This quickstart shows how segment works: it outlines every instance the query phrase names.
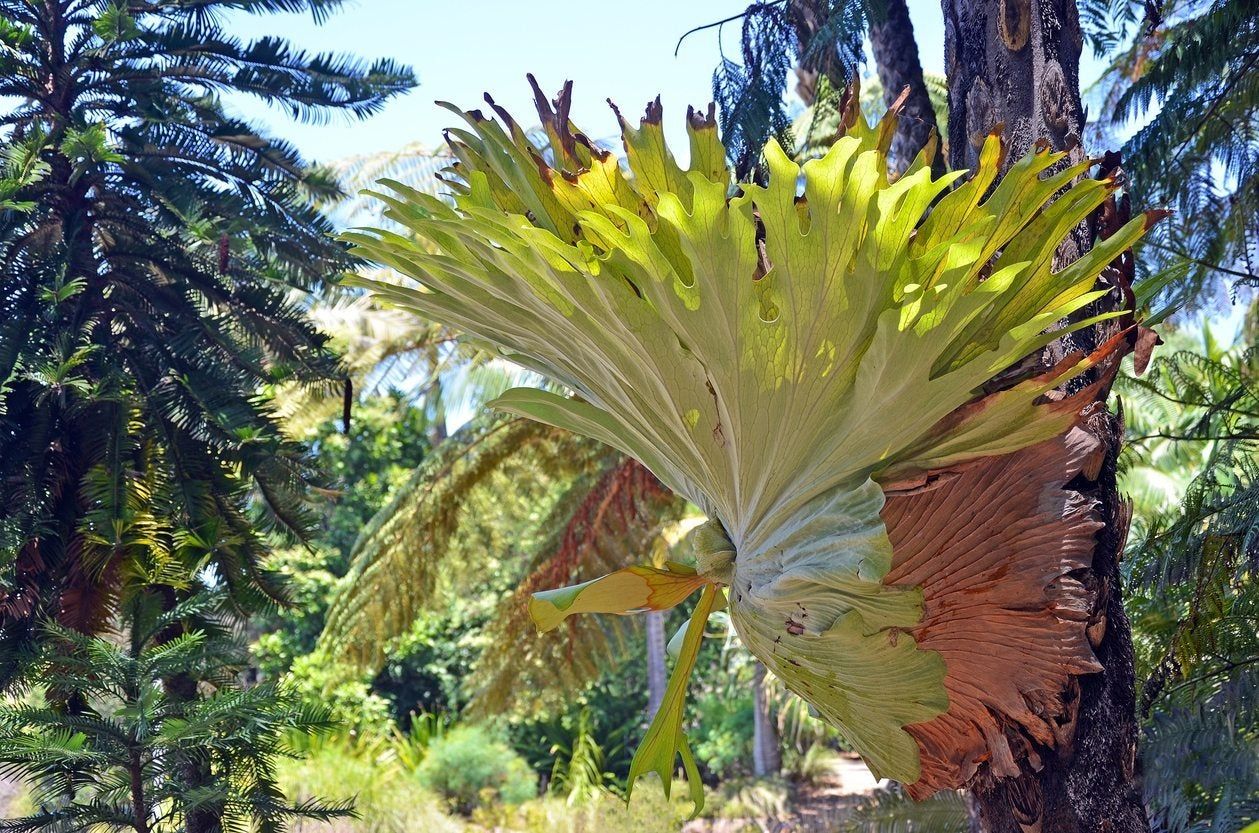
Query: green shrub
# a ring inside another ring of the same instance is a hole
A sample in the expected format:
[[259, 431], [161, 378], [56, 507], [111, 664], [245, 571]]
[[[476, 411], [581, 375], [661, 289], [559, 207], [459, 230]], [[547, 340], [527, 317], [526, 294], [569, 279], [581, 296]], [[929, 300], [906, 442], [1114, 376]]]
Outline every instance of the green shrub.
[[812, 743], [803, 754], [789, 748], [784, 756], [783, 774], [800, 784], [819, 785], [837, 777], [838, 770], [842, 762], [842, 756], [838, 751], [822, 743]]
[[745, 688], [742, 693], [721, 689], [707, 692], [697, 698], [695, 713], [698, 717], [699, 725], [693, 747], [695, 756], [710, 773], [721, 778], [728, 778], [746, 773], [746, 763], [751, 760], [754, 725], [754, 705], [751, 693]]
[[384, 739], [369, 739], [365, 742], [353, 743], [344, 738], [334, 738], [310, 745], [304, 760], [283, 760], [279, 762], [277, 777], [287, 796], [299, 801], [313, 795], [334, 799], [355, 798], [357, 819], [337, 819], [330, 824], [300, 821], [290, 828], [291, 833], [458, 833], [465, 830], [465, 825], [444, 813], [442, 800], [425, 792], [415, 773], [404, 766], [390, 753]]
[[482, 804], [496, 801], [507, 804], [518, 804], [537, 795], [537, 777], [527, 763], [506, 744], [481, 727], [460, 725], [433, 742], [417, 772], [423, 785], [446, 798], [455, 810], [467, 814]]
[[389, 702], [373, 692], [358, 669], [331, 661], [320, 653], [298, 657], [294, 662], [285, 680], [303, 700], [328, 708], [334, 721], [357, 737], [386, 736], [392, 726]]

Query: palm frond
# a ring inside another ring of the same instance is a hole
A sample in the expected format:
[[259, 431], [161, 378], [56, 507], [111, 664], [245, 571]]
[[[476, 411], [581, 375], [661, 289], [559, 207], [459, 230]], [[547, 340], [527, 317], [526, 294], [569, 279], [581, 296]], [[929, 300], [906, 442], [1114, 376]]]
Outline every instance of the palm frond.
[[526, 605], [532, 592], [570, 584], [650, 559], [668, 525], [679, 517], [685, 505], [638, 462], [609, 451], [603, 455], [602, 464], [588, 475], [574, 479], [539, 528], [550, 531], [533, 556], [529, 571], [513, 593], [504, 599], [486, 632], [487, 646], [469, 683], [477, 693], [471, 707], [483, 715], [513, 711], [530, 716], [562, 699], [565, 691], [577, 690], [630, 651], [639, 649], [635, 620], [625, 617], [569, 619], [567, 627], [537, 636]]
[[524, 521], [532, 515], [543, 515], [554, 491], [562, 492], [564, 484], [597, 466], [608, 450], [587, 440], [522, 419], [491, 417], [475, 419], [440, 446], [362, 533], [352, 552], [352, 565], [333, 602], [320, 643], [322, 649], [366, 666], [378, 666], [388, 642], [408, 629], [420, 610], [441, 607], [439, 591], [480, 582], [493, 564], [511, 560], [523, 542], [504, 539], [504, 531], [529, 526]]

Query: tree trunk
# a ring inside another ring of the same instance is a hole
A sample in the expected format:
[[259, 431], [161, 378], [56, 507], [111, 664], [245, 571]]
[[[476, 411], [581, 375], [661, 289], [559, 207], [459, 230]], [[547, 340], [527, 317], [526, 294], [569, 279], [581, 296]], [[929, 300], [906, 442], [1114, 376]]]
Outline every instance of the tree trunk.
[[[890, 163], [894, 171], [903, 171], [926, 144], [933, 129], [939, 134], [936, 116], [928, 95], [911, 20], [905, 0], [886, 0], [881, 12], [870, 24], [869, 32], [878, 75], [884, 91], [885, 103], [890, 107], [908, 86], [910, 93], [903, 105], [898, 131], [891, 148]], [[851, 67], [842, 66], [832, 55], [822, 54], [811, 67], [797, 67], [797, 93], [807, 106], [815, 102], [817, 75], [822, 72], [836, 89], [842, 89], [850, 83]], [[808, 51], [810, 41], [827, 22], [830, 7], [815, 0], [792, 0], [791, 9], [802, 52]], [[942, 175], [945, 170], [943, 147], [939, 145], [932, 165], [934, 176]]]
[[[180, 751], [177, 765], [186, 788], [191, 789], [203, 788], [212, 784], [214, 777], [208, 757], [203, 749], [194, 748]], [[222, 830], [221, 811], [217, 804], [211, 804], [188, 812], [184, 820], [183, 833], [211, 833]], [[180, 673], [163, 681], [168, 693], [172, 698], [189, 703], [198, 700], [198, 682], [190, 674]]]
[[[1142, 801], [1137, 760], [1133, 654], [1130, 629], [1122, 604], [1118, 567], [1126, 533], [1126, 511], [1116, 489], [1115, 462], [1122, 436], [1122, 425], [1100, 407], [1087, 424], [1108, 445], [1107, 457], [1096, 480], [1073, 483], [1072, 487], [1099, 503], [1106, 526], [1099, 534], [1092, 566], [1077, 577], [1096, 594], [1088, 634], [1103, 672], [1076, 678], [1068, 697], [1074, 701], [1074, 714], [1062, 724], [1055, 749], [1033, 745], [1038, 761], [1023, 760], [1019, 778], [981, 781], [973, 789], [984, 829], [993, 833], [1084, 833], [1144, 833], [1150, 829]], [[1028, 152], [1041, 139], [1077, 160], [1085, 158], [1081, 140], [1085, 118], [1079, 92], [1079, 59], [1083, 43], [1077, 10], [1072, 0], [942, 0], [946, 34], [946, 66], [949, 83], [949, 155], [952, 168], [973, 167], [984, 137], [999, 127], [1008, 146], [1007, 164]], [[1083, 331], [1046, 348], [1046, 365], [1074, 349], [1089, 349], [1117, 330], [1117, 322]], [[1095, 231], [1083, 223], [1057, 253], [1057, 266], [1071, 262], [1090, 247]], [[1122, 303], [1121, 288], [1100, 303], [1112, 309]]]
[[777, 774], [781, 768], [781, 756], [780, 741], [776, 725], [771, 714], [765, 685], [766, 667], [757, 660], [753, 678], [754, 710], [753, 765], [753, 774], [759, 778]]
[[[178, 751], [175, 762], [186, 790], [193, 790], [212, 785], [214, 778], [206, 748], [194, 746]], [[181, 833], [209, 833], [222, 830], [221, 809], [217, 804], [210, 803], [187, 813]], [[162, 684], [169, 698], [184, 704], [194, 703], [200, 698], [198, 679], [190, 672], [181, 672], [162, 678]], [[180, 590], [169, 586], [158, 586], [155, 590], [159, 595], [163, 612], [170, 612], [181, 600]], [[155, 642], [159, 646], [170, 642], [184, 635], [188, 629], [187, 624], [181, 621], [173, 623], [157, 635]], [[132, 650], [135, 656], [143, 650], [143, 645], [134, 644]]]
[[138, 746], [131, 749], [129, 757], [129, 769], [128, 774], [134, 821], [131, 826], [140, 833], [149, 833], [148, 814], [145, 797], [143, 773], [143, 760], [142, 751]]
[[647, 652], [647, 671], [649, 696], [647, 711], [649, 719], [654, 717], [664, 698], [667, 683], [666, 654], [666, 643], [664, 629], [664, 611], [653, 611], [645, 613]]
[[[927, 91], [912, 24], [905, 0], [887, 0], [881, 18], [872, 21], [869, 28], [871, 46], [886, 105], [891, 108], [906, 87], [910, 91], [903, 105], [896, 135], [891, 145], [889, 164], [895, 172], [904, 171], [927, 142], [932, 132], [939, 133], [936, 116]], [[933, 176], [939, 176], [946, 172], [942, 144], [938, 144], [932, 164]]]

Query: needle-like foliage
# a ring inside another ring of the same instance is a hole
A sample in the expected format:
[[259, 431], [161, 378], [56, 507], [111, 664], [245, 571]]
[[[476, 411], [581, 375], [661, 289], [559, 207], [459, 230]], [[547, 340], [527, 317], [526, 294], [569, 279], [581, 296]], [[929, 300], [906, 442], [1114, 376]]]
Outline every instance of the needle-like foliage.
[[314, 0], [120, 3], [107, 0], [60, 0], [38, 3], [0, 1], [0, 95], [13, 102], [0, 117], [5, 162], [0, 181], [0, 505], [0, 621], [6, 642], [30, 637], [47, 618], [88, 633], [106, 626], [124, 588], [152, 583], [177, 588], [208, 565], [241, 606], [260, 605], [280, 591], [259, 565], [266, 534], [307, 536], [312, 518], [304, 499], [313, 471], [304, 449], [286, 439], [265, 390], [282, 381], [328, 386], [342, 372], [303, 309], [303, 292], [319, 290], [354, 263], [313, 201], [337, 193], [335, 183], [291, 148], [230, 114], [220, 96], [244, 93], [287, 108], [302, 119], [367, 115], [414, 82], [409, 71], [386, 60], [370, 64], [332, 55], [307, 55], [274, 36], [246, 43], [227, 33], [225, 12], [309, 11], [320, 18], [339, 3]]
[[1145, 205], [1175, 208], [1173, 218], [1156, 232], [1142, 255], [1143, 267], [1161, 278], [1150, 285], [1167, 287], [1169, 299], [1192, 308], [1205, 305], [1225, 288], [1230, 293], [1259, 286], [1259, 116], [1259, 15], [1247, 0], [1163, 0], [1159, 2], [1092, 0], [1084, 4], [1084, 15], [1098, 48], [1127, 42], [1117, 53], [1110, 70], [1104, 124], [1112, 129], [1139, 126], [1122, 149], [1124, 165], [1131, 178], [1134, 199]]
[[[0, 703], [0, 776], [20, 779], [30, 787], [37, 810], [26, 816], [0, 820], [0, 831], [79, 830], [141, 831], [183, 829], [189, 814], [212, 808], [224, 831], [283, 831], [294, 818], [326, 820], [350, 814], [351, 803], [286, 802], [275, 779], [274, 759], [289, 754], [286, 738], [290, 732], [318, 733], [333, 727], [325, 710], [294, 698], [272, 683], [241, 690], [231, 685], [246, 656], [231, 633], [213, 621], [222, 599], [203, 594], [158, 615], [132, 608], [134, 625], [124, 640], [107, 640], [49, 624], [38, 661], [39, 673], [63, 704]], [[171, 694], [164, 682], [181, 673], [220, 683], [211, 695], [191, 701]], [[189, 781], [185, 761], [189, 750], [197, 750], [216, 777], [210, 782]], [[205, 627], [172, 637], [168, 631], [195, 617], [207, 617]]]

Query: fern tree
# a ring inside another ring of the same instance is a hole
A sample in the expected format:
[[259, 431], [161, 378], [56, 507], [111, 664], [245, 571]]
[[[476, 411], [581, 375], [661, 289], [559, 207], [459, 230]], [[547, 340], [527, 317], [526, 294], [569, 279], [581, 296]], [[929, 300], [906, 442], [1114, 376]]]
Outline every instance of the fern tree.
[[472, 420], [433, 452], [358, 537], [351, 554], [351, 566], [332, 603], [319, 648], [330, 656], [373, 671], [381, 668], [391, 641], [405, 633], [420, 614], [444, 610], [451, 595], [487, 588], [489, 573], [505, 591], [484, 628], [485, 647], [467, 682], [473, 713], [536, 716], [562, 703], [566, 691], [582, 685], [641, 646], [633, 620], [584, 621], [536, 640], [525, 603], [531, 592], [595, 573], [618, 569], [655, 550], [660, 564], [669, 556], [660, 547], [665, 530], [683, 513], [683, 504], [637, 463], [586, 438], [517, 418], [485, 417]]
[[1114, 48], [1103, 126], [1112, 130], [1139, 127], [1122, 149], [1136, 199], [1150, 205], [1165, 205], [1176, 209], [1169, 223], [1157, 233], [1141, 257], [1148, 271], [1159, 276], [1173, 297], [1192, 307], [1209, 302], [1224, 287], [1231, 293], [1259, 286], [1259, 178], [1259, 14], [1244, 0], [1168, 0], [1152, 3], [1084, 3], [1088, 32], [1097, 49]]
[[[1157, 359], [1148, 376], [1129, 385], [1136, 415], [1149, 414], [1132, 427], [1138, 466], [1158, 459], [1181, 466], [1191, 478], [1181, 500], [1139, 516], [1127, 574], [1140, 635], [1137, 645], [1149, 799], [1154, 825], [1163, 830], [1232, 829], [1255, 817], [1257, 789], [1254, 747], [1255, 571], [1259, 505], [1255, 501], [1255, 372], [1252, 354], [1224, 353], [1209, 338], [1203, 346]], [[1137, 265], [1151, 276], [1145, 296], [1159, 296], [1162, 309], [1210, 307], [1223, 296], [1234, 303], [1251, 299], [1257, 283], [1257, 199], [1259, 56], [1259, 18], [1252, 4], [1241, 2], [1082, 3], [1086, 31], [1097, 50], [1114, 50], [1101, 126], [1114, 131], [1137, 127], [1122, 149], [1135, 198], [1176, 209], [1142, 253]], [[1242, 341], [1254, 344], [1254, 306]]]
[[[152, 831], [190, 828], [193, 818], [209, 810], [224, 830], [282, 831], [292, 819], [325, 820], [349, 814], [349, 803], [329, 805], [312, 800], [295, 805], [286, 802], [275, 780], [274, 758], [289, 754], [286, 738], [291, 732], [324, 732], [333, 726], [324, 710], [301, 703], [271, 684], [240, 690], [233, 684], [246, 656], [232, 633], [222, 623], [221, 597], [204, 591], [167, 610], [158, 594], [136, 596], [126, 605], [131, 628], [121, 641], [95, 637], [52, 623], [46, 626], [36, 663], [42, 681], [57, 691], [84, 704], [72, 714], [37, 702], [0, 703], [0, 773], [29, 784], [37, 810], [26, 816], [0, 820], [0, 831], [77, 830]], [[177, 696], [163, 683], [177, 674], [190, 674], [214, 691], [196, 700]], [[214, 778], [208, 781], [188, 778], [189, 770], [181, 764], [187, 749], [198, 748]], [[175, 638], [163, 632], [179, 629]]]
[[[226, 12], [243, 6], [238, 2], [128, 4], [93, 0], [34, 2], [0, 2], [0, 94], [17, 101], [0, 119], [6, 146], [5, 210], [0, 215], [0, 488], [3, 579], [0, 608], [6, 641], [19, 640], [50, 620], [89, 634], [107, 625], [118, 591], [132, 582], [169, 586], [174, 599], [184, 578], [208, 566], [239, 605], [256, 605], [278, 594], [277, 584], [259, 567], [266, 533], [305, 536], [309, 519], [303, 496], [312, 473], [305, 452], [282, 433], [263, 388], [279, 382], [326, 385], [341, 372], [302, 307], [301, 292], [317, 291], [353, 263], [312, 201], [335, 193], [334, 183], [283, 142], [272, 140], [228, 113], [219, 95], [239, 92], [285, 107], [298, 117], [366, 116], [413, 83], [410, 71], [384, 60], [368, 65], [342, 56], [306, 54], [273, 37], [242, 43], [225, 29]], [[321, 17], [340, 4], [319, 0], [263, 0], [243, 4], [250, 13], [307, 10]]]
[[1131, 593], [1129, 604], [1138, 625], [1138, 670], [1142, 684], [1140, 707], [1145, 724], [1145, 776], [1154, 825], [1159, 830], [1235, 829], [1259, 818], [1259, 756], [1256, 752], [1256, 665], [1259, 661], [1259, 591], [1254, 584], [1259, 552], [1259, 392], [1254, 349], [1220, 350], [1208, 337], [1203, 352], [1182, 350], [1157, 359], [1146, 377], [1125, 382], [1125, 399], [1138, 417], [1133, 426], [1132, 467], [1137, 471], [1152, 464], [1167, 464], [1170, 452], [1183, 459], [1178, 465], [1194, 474], [1179, 504], [1166, 502], [1138, 515], [1126, 573]]

